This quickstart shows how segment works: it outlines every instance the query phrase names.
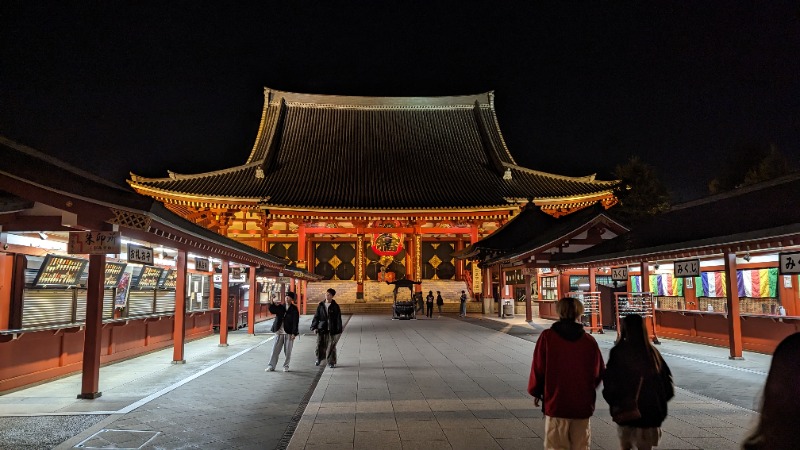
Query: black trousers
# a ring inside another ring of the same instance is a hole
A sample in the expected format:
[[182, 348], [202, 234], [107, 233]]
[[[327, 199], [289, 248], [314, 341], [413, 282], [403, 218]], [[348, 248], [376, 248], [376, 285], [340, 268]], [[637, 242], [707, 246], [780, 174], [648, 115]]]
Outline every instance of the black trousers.
[[432, 303], [428, 303], [427, 306], [427, 313], [426, 315], [431, 318], [432, 318], [433, 310], [433, 305]]
[[328, 332], [317, 332], [317, 346], [315, 350], [315, 353], [317, 360], [324, 361], [327, 357], [328, 363], [335, 364], [337, 363], [337, 358], [336, 345], [341, 334], [332, 335]]

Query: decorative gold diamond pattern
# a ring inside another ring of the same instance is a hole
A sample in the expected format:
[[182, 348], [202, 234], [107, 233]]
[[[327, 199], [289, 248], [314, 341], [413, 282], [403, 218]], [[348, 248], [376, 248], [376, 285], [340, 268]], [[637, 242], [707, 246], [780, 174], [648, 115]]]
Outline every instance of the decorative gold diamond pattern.
[[338, 257], [339, 256], [334, 255], [329, 261], [329, 262], [334, 269], [335, 271], [338, 267], [342, 262]]
[[442, 260], [437, 256], [435, 255], [428, 261], [434, 269], [437, 269], [438, 267], [442, 262]]

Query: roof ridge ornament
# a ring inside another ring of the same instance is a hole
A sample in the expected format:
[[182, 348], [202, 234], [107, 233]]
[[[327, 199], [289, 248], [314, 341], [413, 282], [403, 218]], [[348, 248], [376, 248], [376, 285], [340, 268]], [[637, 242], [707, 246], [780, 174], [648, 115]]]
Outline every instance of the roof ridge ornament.
[[512, 173], [511, 168], [507, 167], [505, 170], [503, 177], [503, 180], [509, 181], [512, 180]]

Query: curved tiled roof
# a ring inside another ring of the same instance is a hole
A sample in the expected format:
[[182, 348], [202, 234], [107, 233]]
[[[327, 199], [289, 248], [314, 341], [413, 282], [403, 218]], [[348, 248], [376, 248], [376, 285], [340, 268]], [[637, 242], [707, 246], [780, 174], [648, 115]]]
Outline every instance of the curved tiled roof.
[[[250, 201], [274, 206], [355, 209], [442, 209], [507, 205], [513, 199], [575, 199], [610, 191], [617, 183], [613, 181], [595, 181], [592, 176], [576, 178], [548, 174], [517, 166], [506, 146], [496, 120], [492, 93], [455, 97], [403, 98], [353, 97], [298, 94], [266, 90], [264, 110], [256, 142], [245, 164], [219, 171], [193, 175], [170, 174], [169, 178], [151, 179], [133, 175], [129, 183], [140, 192], [160, 198], [179, 196], [193, 200]], [[512, 179], [503, 176], [508, 169]]]

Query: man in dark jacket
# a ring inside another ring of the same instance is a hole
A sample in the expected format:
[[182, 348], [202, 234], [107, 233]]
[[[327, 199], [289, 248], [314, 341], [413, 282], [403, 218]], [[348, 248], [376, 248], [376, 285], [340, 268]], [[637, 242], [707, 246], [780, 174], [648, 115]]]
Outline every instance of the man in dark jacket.
[[275, 315], [271, 331], [276, 333], [271, 357], [266, 371], [274, 371], [282, 348], [285, 356], [284, 366], [284, 372], [288, 372], [293, 344], [295, 339], [299, 334], [299, 310], [294, 304], [296, 294], [293, 292], [287, 292], [285, 296], [285, 302], [278, 301], [269, 305], [269, 311]]
[[585, 333], [581, 324], [576, 322], [583, 312], [583, 305], [579, 300], [567, 297], [560, 299], [556, 306], [560, 319], [550, 329], [543, 331], [536, 343], [528, 387], [528, 393], [535, 397], [534, 405], [538, 406], [542, 400], [545, 417], [544, 449], [564, 448], [581, 449], [589, 449], [591, 440], [590, 418], [593, 414], [596, 396], [595, 391], [601, 380], [605, 369], [601, 353], [594, 338]]
[[330, 287], [326, 292], [324, 301], [319, 304], [311, 323], [311, 328], [317, 335], [317, 346], [315, 351], [316, 359], [315, 365], [319, 365], [321, 361], [327, 359], [330, 368], [334, 368], [337, 362], [336, 344], [343, 330], [342, 320], [340, 308], [334, 299], [336, 291]]

